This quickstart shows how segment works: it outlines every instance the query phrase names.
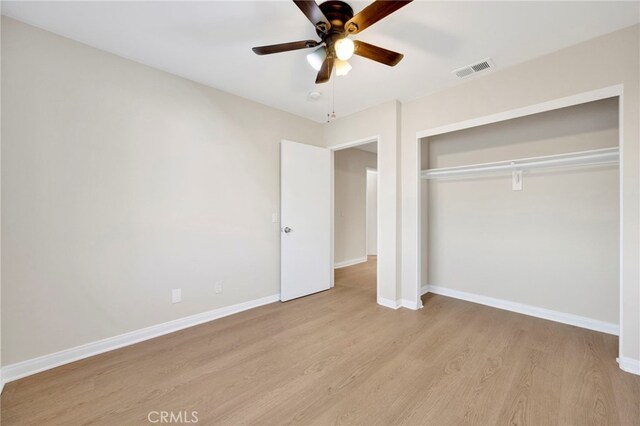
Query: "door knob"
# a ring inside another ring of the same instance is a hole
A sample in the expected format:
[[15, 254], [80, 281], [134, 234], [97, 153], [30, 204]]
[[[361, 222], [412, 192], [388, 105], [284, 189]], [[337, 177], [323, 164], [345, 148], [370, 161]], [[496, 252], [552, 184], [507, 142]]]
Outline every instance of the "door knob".
[[285, 234], [289, 234], [288, 233], [292, 232], [292, 229], [289, 227], [285, 227], [282, 229]]

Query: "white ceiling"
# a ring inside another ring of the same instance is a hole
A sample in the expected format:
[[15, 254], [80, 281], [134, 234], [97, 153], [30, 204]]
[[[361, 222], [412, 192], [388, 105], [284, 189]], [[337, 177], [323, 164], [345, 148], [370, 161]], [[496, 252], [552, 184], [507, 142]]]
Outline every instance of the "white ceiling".
[[[315, 72], [305, 61], [306, 50], [259, 57], [251, 53], [252, 46], [315, 38], [314, 28], [291, 1], [135, 2], [62, 2], [2, 1], [2, 14], [153, 67], [299, 115], [321, 122], [325, 121], [331, 98], [330, 93], [331, 83], [315, 86]], [[394, 14], [359, 34], [356, 38], [405, 54], [403, 61], [394, 69], [356, 56], [352, 60], [353, 69], [348, 76], [335, 78], [335, 112], [343, 116], [392, 99], [408, 101], [461, 82], [450, 70], [491, 56], [499, 69], [632, 25], [640, 21], [639, 2], [437, 2], [415, 1]], [[319, 101], [308, 101], [307, 92], [319, 89], [324, 95]], [[349, 2], [357, 13], [369, 2]]]

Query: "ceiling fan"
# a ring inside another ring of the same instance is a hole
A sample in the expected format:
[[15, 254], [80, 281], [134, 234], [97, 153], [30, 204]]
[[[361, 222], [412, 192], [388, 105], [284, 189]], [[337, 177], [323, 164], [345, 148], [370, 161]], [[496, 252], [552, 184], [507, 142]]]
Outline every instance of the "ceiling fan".
[[352, 40], [347, 36], [357, 34], [411, 2], [413, 0], [376, 0], [354, 16], [352, 8], [345, 2], [332, 0], [326, 1], [319, 5], [314, 0], [292, 0], [316, 28], [316, 32], [321, 39], [320, 41], [307, 40], [256, 47], [251, 50], [258, 55], [264, 55], [308, 48], [320, 47], [307, 56], [307, 60], [318, 72], [315, 84], [326, 83], [330, 78], [335, 65], [337, 75], [344, 75], [351, 69], [351, 65], [346, 61], [354, 54], [370, 59], [389, 66], [396, 66], [404, 56], [399, 53], [395, 52], [357, 40]]

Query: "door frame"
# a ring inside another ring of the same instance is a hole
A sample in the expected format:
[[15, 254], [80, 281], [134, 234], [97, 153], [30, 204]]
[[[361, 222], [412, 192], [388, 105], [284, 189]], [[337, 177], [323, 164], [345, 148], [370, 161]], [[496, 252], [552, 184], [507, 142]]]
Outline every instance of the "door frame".
[[[623, 242], [624, 236], [624, 214], [623, 203], [625, 190], [623, 181], [624, 163], [624, 109], [624, 85], [619, 84], [548, 101], [517, 108], [497, 113], [470, 119], [416, 132], [415, 138], [417, 145], [417, 177], [418, 181], [417, 192], [417, 221], [416, 226], [418, 239], [417, 250], [417, 281], [414, 285], [418, 301], [426, 291], [422, 287], [422, 266], [424, 249], [421, 238], [421, 181], [421, 165], [419, 159], [421, 158], [422, 140], [434, 136], [505, 121], [592, 102], [616, 97], [618, 101], [618, 133], [619, 163], [618, 169], [619, 189], [619, 331], [619, 358], [623, 352], [624, 338], [623, 298], [624, 292], [623, 270], [624, 250]], [[628, 371], [621, 359], [617, 358], [619, 365], [623, 370]]]
[[[347, 149], [375, 142], [379, 152], [380, 139], [380, 135], [370, 137], [352, 141], [332, 146], [328, 148], [331, 152], [331, 216], [330, 220], [331, 226], [331, 252], [330, 256], [331, 262], [331, 288], [335, 285], [335, 279], [334, 274], [335, 266], [335, 152], [341, 150]], [[380, 289], [380, 258], [379, 256], [376, 266], [376, 298], [379, 299]], [[380, 253], [380, 222], [378, 219], [376, 230], [378, 237], [377, 248], [378, 257]], [[380, 210], [380, 198], [378, 194], [376, 204], [376, 208], [379, 213]], [[377, 173], [377, 180], [378, 192], [380, 185], [380, 173]], [[376, 164], [376, 172], [378, 167], [378, 158]], [[366, 252], [366, 235], [365, 237], [365, 254]], [[366, 207], [365, 209], [365, 217], [366, 215]]]
[[[378, 173], [377, 166], [375, 169], [371, 167], [365, 167], [366, 184], [365, 185], [365, 248], [365, 252], [368, 259], [369, 236], [368, 211], [369, 200], [368, 189], [368, 173], [376, 173], [376, 186], [378, 179]], [[378, 209], [377, 211], [378, 206], [377, 201], [378, 197], [377, 190], [377, 185], [376, 187], [376, 217], [377, 217]], [[378, 252], [377, 247], [378, 238], [377, 240], [377, 218], [376, 220], [376, 257]]]

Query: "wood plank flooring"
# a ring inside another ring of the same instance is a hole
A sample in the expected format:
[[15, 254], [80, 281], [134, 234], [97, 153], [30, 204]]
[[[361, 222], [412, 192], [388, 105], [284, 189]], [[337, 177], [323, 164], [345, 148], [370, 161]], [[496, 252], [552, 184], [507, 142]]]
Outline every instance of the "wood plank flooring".
[[490, 425], [640, 425], [640, 377], [619, 371], [616, 363], [617, 337], [439, 296], [426, 295], [422, 311], [392, 310], [375, 305], [375, 257], [367, 263], [337, 270], [335, 289], [282, 304], [275, 303], [61, 367], [7, 384], [1, 398], [1, 425], [74, 425], [79, 424], [146, 425], [149, 411], [171, 411], [185, 415], [197, 410], [198, 424], [327, 425], [331, 424]]

